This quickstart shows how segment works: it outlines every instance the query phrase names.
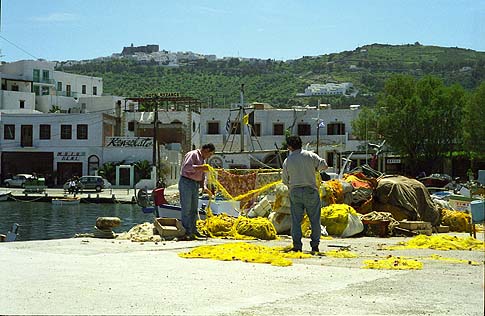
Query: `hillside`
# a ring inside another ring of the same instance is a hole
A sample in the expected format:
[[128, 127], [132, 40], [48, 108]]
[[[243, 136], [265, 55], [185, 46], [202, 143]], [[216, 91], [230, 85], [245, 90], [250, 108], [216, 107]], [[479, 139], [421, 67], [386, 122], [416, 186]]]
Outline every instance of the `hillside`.
[[303, 92], [305, 87], [312, 83], [343, 82], [352, 82], [359, 91], [357, 98], [335, 97], [320, 97], [321, 102], [335, 104], [374, 104], [377, 95], [383, 87], [385, 80], [395, 73], [408, 74], [419, 78], [428, 74], [441, 78], [446, 85], [459, 84], [468, 90], [475, 89], [485, 78], [485, 53], [466, 49], [424, 46], [417, 43], [405, 45], [389, 45], [375, 44], [359, 47], [354, 50], [318, 56], [306, 56], [300, 59], [287, 61], [261, 60], [241, 61], [235, 58], [212, 61], [201, 60], [174, 68], [162, 67], [155, 63], [141, 63], [128, 58], [105, 61], [94, 61], [68, 67], [61, 64], [57, 69], [67, 72], [102, 77], [104, 81], [104, 92], [110, 94], [130, 97], [143, 96], [149, 93], [166, 92], [177, 92], [200, 99], [203, 103], [215, 106], [226, 107], [230, 104], [239, 102], [239, 91], [241, 83], [245, 83], [245, 102], [267, 102], [276, 107], [286, 107], [294, 105], [315, 104], [318, 98], [299, 97], [295, 94]]

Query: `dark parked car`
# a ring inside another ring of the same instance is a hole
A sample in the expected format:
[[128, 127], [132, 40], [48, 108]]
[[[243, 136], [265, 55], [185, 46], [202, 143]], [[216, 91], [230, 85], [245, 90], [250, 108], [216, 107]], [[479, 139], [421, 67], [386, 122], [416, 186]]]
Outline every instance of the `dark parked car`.
[[[105, 179], [100, 176], [83, 176], [76, 180], [76, 182], [77, 188], [82, 191], [85, 190], [94, 190], [98, 192], [102, 191], [105, 187], [106, 183], [108, 183]], [[66, 190], [70, 189], [69, 188], [69, 181], [68, 181], [64, 184], [63, 188]]]

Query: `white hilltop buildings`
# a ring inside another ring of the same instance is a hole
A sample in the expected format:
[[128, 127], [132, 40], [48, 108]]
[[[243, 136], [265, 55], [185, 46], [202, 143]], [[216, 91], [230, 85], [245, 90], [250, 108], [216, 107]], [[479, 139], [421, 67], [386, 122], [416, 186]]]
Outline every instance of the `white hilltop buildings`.
[[363, 142], [352, 135], [351, 121], [357, 117], [360, 108], [334, 109], [330, 106], [277, 109], [261, 103], [245, 104], [246, 114], [250, 115], [250, 125], [242, 124], [242, 116], [237, 116], [239, 112], [228, 108], [203, 108], [199, 105], [179, 103], [158, 109], [157, 138], [160, 148], [159, 152], [153, 149], [155, 112], [139, 112], [139, 101], [119, 96], [104, 95], [102, 78], [78, 75], [55, 71], [55, 62], [25, 60], [0, 65], [1, 88], [0, 93], [0, 181], [17, 173], [36, 173], [45, 177], [49, 186], [60, 186], [71, 176], [93, 175], [106, 163], [117, 163], [115, 187], [134, 187], [133, 164], [143, 160], [163, 162], [167, 175], [166, 185], [178, 182], [181, 160], [185, 152], [210, 142], [215, 144], [217, 152], [209, 162], [227, 168], [258, 168], [279, 167], [282, 159], [278, 152], [285, 140], [285, 129], [302, 137], [305, 148], [318, 152], [337, 171], [342, 165], [342, 161], [351, 154], [355, 165], [361, 165], [370, 157], [363, 148]]

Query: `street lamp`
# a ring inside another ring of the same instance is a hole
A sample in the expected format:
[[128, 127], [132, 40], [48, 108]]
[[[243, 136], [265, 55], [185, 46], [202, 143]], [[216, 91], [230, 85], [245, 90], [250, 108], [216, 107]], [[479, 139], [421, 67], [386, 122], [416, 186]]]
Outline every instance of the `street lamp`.
[[[365, 162], [367, 165], [368, 161], [368, 120], [367, 116], [364, 117], [365, 123]], [[350, 105], [350, 109], [353, 110], [358, 110], [360, 107], [360, 105]]]
[[317, 141], [316, 148], [316, 154], [319, 155], [319, 142], [320, 128], [325, 127], [325, 125], [324, 121], [320, 119], [320, 109], [322, 106], [326, 108], [329, 105], [325, 104], [321, 105], [320, 102], [320, 100], [318, 100], [317, 111], [317, 118], [313, 118], [317, 123], [317, 138], [316, 143]]

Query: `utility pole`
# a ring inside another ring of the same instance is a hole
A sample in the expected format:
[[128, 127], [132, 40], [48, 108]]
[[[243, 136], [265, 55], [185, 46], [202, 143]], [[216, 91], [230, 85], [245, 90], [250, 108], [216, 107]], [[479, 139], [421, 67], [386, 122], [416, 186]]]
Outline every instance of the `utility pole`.
[[244, 84], [241, 84], [240, 97], [240, 126], [241, 144], [241, 150], [239, 151], [243, 152], [244, 150], [244, 132], [243, 123], [244, 113], [243, 109], [244, 105]]
[[159, 182], [159, 178], [158, 161], [157, 156], [158, 158], [158, 153], [157, 155], [158, 149], [157, 131], [158, 129], [158, 102], [156, 99], [153, 108], [154, 113], [153, 130], [154, 128], [153, 137], [153, 147], [152, 158], [153, 164], [155, 167], [156, 172], [155, 181], [156, 181], [155, 186], [157, 186]]

